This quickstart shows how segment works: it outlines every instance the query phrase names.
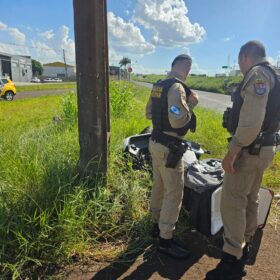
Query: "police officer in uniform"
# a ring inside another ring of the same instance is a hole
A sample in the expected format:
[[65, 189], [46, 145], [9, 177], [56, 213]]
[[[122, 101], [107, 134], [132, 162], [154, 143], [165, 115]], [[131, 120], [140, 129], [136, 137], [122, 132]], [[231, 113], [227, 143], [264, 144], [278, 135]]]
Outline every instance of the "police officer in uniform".
[[190, 252], [182, 247], [173, 240], [173, 234], [180, 210], [183, 196], [184, 176], [184, 168], [182, 158], [183, 153], [186, 150], [182, 139], [189, 129], [195, 130], [195, 117], [193, 113], [193, 108], [198, 104], [198, 96], [188, 88], [184, 82], [188, 75], [191, 68], [192, 60], [190, 56], [186, 55], [179, 55], [174, 60], [172, 64], [172, 70], [166, 79], [158, 81], [153, 87], [146, 109], [146, 115], [147, 119], [152, 119], [153, 126], [153, 130], [149, 145], [149, 149], [152, 157], [153, 171], [153, 185], [150, 204], [150, 209], [154, 226], [153, 233], [154, 237], [159, 237], [158, 251], [174, 258], [185, 258], [189, 256]]
[[229, 145], [228, 152], [223, 160], [223, 167], [226, 173], [223, 185], [221, 203], [221, 211], [224, 228], [224, 243], [222, 260], [215, 269], [207, 273], [206, 279], [210, 280], [229, 279], [239, 279], [247, 274], [244, 268], [247, 261], [250, 247], [250, 243], [257, 227], [258, 195], [264, 171], [271, 164], [276, 150], [276, 146], [279, 142], [279, 136], [277, 133], [280, 128], [280, 84], [275, 71], [266, 59], [265, 48], [259, 41], [250, 41], [241, 47], [239, 54], [239, 65], [244, 78], [233, 98], [233, 107], [224, 114], [224, 125], [232, 135]]

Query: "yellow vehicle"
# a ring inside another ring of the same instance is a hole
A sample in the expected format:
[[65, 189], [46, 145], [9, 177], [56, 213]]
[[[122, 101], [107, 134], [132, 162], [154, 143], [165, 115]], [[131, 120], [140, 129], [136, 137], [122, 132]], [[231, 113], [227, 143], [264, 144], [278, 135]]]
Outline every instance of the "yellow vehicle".
[[15, 93], [16, 95], [16, 88], [14, 83], [8, 78], [4, 77], [5, 78], [0, 78], [0, 98], [4, 98], [8, 101], [12, 101], [14, 98]]

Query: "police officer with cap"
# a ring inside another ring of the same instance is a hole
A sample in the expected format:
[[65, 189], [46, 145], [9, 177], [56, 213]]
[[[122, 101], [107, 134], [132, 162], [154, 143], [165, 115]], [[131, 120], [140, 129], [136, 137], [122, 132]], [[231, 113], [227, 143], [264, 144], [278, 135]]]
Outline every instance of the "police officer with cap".
[[196, 121], [193, 112], [193, 108], [198, 104], [198, 96], [188, 88], [184, 82], [188, 75], [191, 68], [192, 58], [188, 55], [183, 54], [176, 57], [172, 63], [172, 69], [166, 79], [158, 81], [153, 87], [151, 93], [146, 109], [146, 117], [152, 120], [153, 126], [153, 130], [149, 145], [149, 149], [152, 157], [153, 173], [153, 184], [150, 205], [150, 209], [154, 225], [153, 232], [153, 237], [159, 237], [158, 251], [174, 258], [187, 258], [190, 252], [175, 242], [173, 238], [173, 234], [180, 210], [183, 196], [184, 176], [184, 169], [182, 157], [185, 150], [182, 139], [189, 129], [195, 130]]
[[233, 97], [233, 106], [224, 116], [224, 125], [232, 135], [229, 145], [228, 152], [224, 158], [223, 163], [223, 167], [226, 173], [224, 179], [221, 201], [221, 211], [224, 228], [224, 243], [222, 260], [215, 269], [207, 273], [206, 279], [213, 280], [239, 279], [246, 275], [245, 264], [248, 263], [252, 237], [257, 229], [258, 195], [264, 171], [271, 163], [273, 159], [279, 139], [278, 132], [280, 128], [280, 83], [275, 71], [266, 59], [265, 48], [259, 41], [250, 41], [241, 47], [239, 54], [239, 63], [240, 69], [244, 76], [243, 80]]

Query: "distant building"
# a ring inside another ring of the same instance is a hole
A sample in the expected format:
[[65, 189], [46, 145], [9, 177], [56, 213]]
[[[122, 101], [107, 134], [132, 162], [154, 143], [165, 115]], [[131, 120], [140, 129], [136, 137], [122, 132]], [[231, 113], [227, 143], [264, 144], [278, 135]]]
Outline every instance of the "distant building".
[[232, 70], [229, 72], [229, 76], [240, 76], [241, 75], [241, 71], [239, 70]]
[[120, 67], [116, 66], [109, 66], [109, 73], [110, 79], [118, 79], [118, 81], [121, 77], [121, 71]]
[[30, 81], [32, 77], [32, 63], [31, 58], [30, 56], [14, 55], [0, 52], [0, 76], [4, 76], [8, 77], [14, 81], [15, 82], [30, 82]]
[[74, 66], [67, 64], [66, 65], [62, 62], [54, 62], [52, 63], [44, 64], [43, 67], [43, 76], [50, 77], [56, 77], [61, 78], [72, 77], [76, 76], [76, 70], [75, 66]]
[[215, 77], [226, 77], [227, 76], [226, 73], [219, 73], [215, 74]]

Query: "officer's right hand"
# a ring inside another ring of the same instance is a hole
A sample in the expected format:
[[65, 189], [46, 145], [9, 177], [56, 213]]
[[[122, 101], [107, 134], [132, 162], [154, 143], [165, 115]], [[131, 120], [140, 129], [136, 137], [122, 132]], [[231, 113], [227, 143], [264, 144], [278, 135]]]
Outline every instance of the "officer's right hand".
[[188, 102], [195, 106], [196, 105], [197, 105], [199, 101], [199, 97], [198, 94], [192, 91], [189, 97], [188, 98]]
[[234, 163], [236, 158], [236, 155], [232, 153], [229, 150], [228, 152], [224, 158], [222, 162], [222, 166], [226, 173], [231, 174], [233, 174], [235, 171], [234, 167]]

